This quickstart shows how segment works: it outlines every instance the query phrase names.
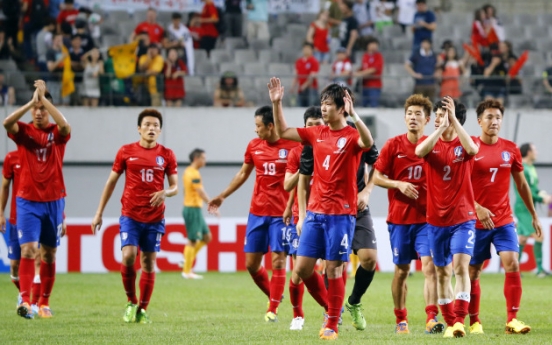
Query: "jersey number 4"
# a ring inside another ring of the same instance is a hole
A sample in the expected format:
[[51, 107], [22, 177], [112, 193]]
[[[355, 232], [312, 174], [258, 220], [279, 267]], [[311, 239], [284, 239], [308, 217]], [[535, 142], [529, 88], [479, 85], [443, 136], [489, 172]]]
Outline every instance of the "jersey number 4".
[[153, 169], [143, 169], [139, 171], [141, 172], [142, 182], [152, 182], [154, 179], [154, 173]]

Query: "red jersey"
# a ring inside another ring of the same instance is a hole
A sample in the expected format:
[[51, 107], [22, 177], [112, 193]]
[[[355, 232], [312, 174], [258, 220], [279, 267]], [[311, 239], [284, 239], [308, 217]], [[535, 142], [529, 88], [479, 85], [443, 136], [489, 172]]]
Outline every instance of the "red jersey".
[[[493, 221], [496, 228], [514, 222], [510, 204], [509, 191], [511, 173], [523, 171], [522, 159], [519, 149], [514, 142], [500, 138], [497, 143], [490, 145], [484, 143], [474, 137], [475, 142], [479, 141], [480, 146], [479, 151], [474, 160], [474, 165], [471, 179], [476, 203], [488, 209], [494, 214]], [[477, 230], [485, 228], [477, 218], [476, 225]]]
[[368, 76], [363, 79], [363, 86], [366, 88], [382, 88], [382, 82], [381, 78], [384, 66], [384, 62], [382, 54], [379, 52], [372, 54], [366, 53], [363, 55], [362, 64], [361, 70], [365, 70], [371, 68], [375, 68], [376, 70], [374, 73]]
[[[319, 63], [314, 56], [307, 57], [301, 57], [296, 60], [295, 68], [296, 68], [297, 79], [298, 85], [303, 85], [307, 81], [308, 77], [311, 73], [317, 73], [319, 70]], [[310, 87], [316, 89], [318, 88], [317, 78], [313, 78], [313, 80]]]
[[424, 157], [425, 162], [424, 167], [427, 179], [427, 222], [432, 225], [442, 227], [451, 226], [475, 219], [474, 195], [471, 181], [471, 177], [474, 161], [473, 156], [467, 154], [458, 137], [448, 143], [439, 138], [433, 150]]
[[[201, 13], [201, 19], [215, 19], [224, 20], [218, 17], [218, 11], [215, 5], [211, 2], [212, 3], [205, 3]], [[219, 33], [215, 24], [213, 23], [202, 23], [202, 36], [218, 37]]]
[[[303, 148], [302, 144], [295, 147], [290, 151], [288, 156], [286, 169], [286, 173], [290, 173], [295, 174], [299, 170], [301, 155]], [[294, 203], [292, 207], [292, 212], [295, 223], [299, 216], [298, 199], [296, 194], [294, 199]]]
[[161, 43], [164, 37], [164, 31], [163, 27], [156, 23], [143, 22], [139, 24], [135, 28], [134, 32], [136, 35], [141, 33], [142, 32], [147, 32], [151, 43], [155, 43], [157, 44]]
[[315, 179], [312, 184], [307, 210], [316, 213], [330, 215], [357, 215], [357, 172], [363, 150], [358, 144], [359, 135], [357, 131], [348, 125], [339, 130], [332, 130], [327, 126], [316, 126], [307, 128], [297, 128], [298, 133], [305, 145], [311, 145], [313, 149]]
[[[402, 134], [388, 140], [383, 147], [374, 166], [379, 172], [387, 176], [389, 179], [411, 183], [417, 187], [419, 197], [415, 200], [409, 198], [398, 189], [388, 189], [389, 208], [387, 222], [395, 224], [417, 224], [426, 222], [427, 190], [425, 173], [423, 168], [424, 160], [415, 156], [415, 149], [418, 144], [412, 144], [408, 139], [406, 134]], [[420, 141], [426, 140], [427, 136], [423, 136]]]
[[80, 12], [76, 9], [71, 9], [67, 10], [62, 10], [58, 15], [57, 19], [57, 23], [62, 24], [60, 23], [66, 22], [72, 25], [74, 25], [76, 20], [79, 13]]
[[203, 35], [203, 31], [201, 27], [190, 26], [189, 28], [190, 32], [197, 33], [197, 34], [199, 37], [197, 38], [192, 36], [193, 38], [194, 49], [199, 49], [200, 47], [200, 42], [201, 38]]
[[313, 45], [316, 50], [322, 53], [329, 53], [328, 34], [329, 30], [329, 26], [324, 27], [326, 28], [322, 28], [318, 27], [314, 22], [309, 26], [313, 27], [314, 31], [313, 38]]
[[244, 157], [244, 163], [255, 165], [256, 177], [252, 199], [251, 200], [250, 213], [257, 216], [261, 216], [282, 217], [290, 194], [284, 190], [284, 180], [288, 156], [290, 151], [300, 144], [288, 140], [280, 139], [273, 143], [257, 138], [250, 141], [246, 150]]
[[116, 174], [121, 174], [126, 171], [126, 176], [123, 194], [121, 199], [122, 207], [122, 215], [143, 223], [153, 223], [161, 221], [164, 217], [165, 205], [154, 207], [150, 205], [151, 194], [160, 191], [164, 189], [164, 184], [165, 176], [177, 175], [177, 165], [176, 158], [173, 151], [158, 143], [154, 148], [148, 149], [143, 147], [137, 142], [121, 146], [118, 152], [114, 163], [112, 169]]
[[8, 133], [8, 135], [17, 145], [20, 160], [21, 170], [21, 183], [18, 189], [17, 196], [29, 201], [42, 202], [46, 202], [58, 200], [66, 196], [66, 192], [64, 182], [62, 168], [66, 144], [70, 139], [70, 133], [66, 136], [60, 135], [57, 124], [49, 124], [46, 128], [42, 129], [36, 128], [34, 125], [18, 121], [19, 131], [15, 134]]
[[5, 179], [12, 180], [12, 191], [9, 222], [15, 225], [16, 223], [16, 195], [18, 191], [21, 168], [18, 151], [10, 151], [5, 157], [2, 170], [2, 174]]
[[[345, 72], [352, 73], [352, 66], [351, 62], [348, 57], [343, 60], [344, 61], [336, 60], [332, 65], [332, 71], [336, 78], [342, 78], [344, 77], [340, 75]], [[350, 78], [347, 78], [347, 83], [352, 86], [352, 78], [348, 77]]]

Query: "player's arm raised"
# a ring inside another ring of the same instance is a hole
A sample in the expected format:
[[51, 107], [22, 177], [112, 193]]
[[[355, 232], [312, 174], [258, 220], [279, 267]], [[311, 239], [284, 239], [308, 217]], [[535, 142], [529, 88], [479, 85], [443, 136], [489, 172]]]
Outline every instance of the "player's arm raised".
[[406, 196], [412, 199], [417, 199], [419, 195], [417, 188], [417, 186], [408, 182], [403, 181], [393, 180], [389, 178], [385, 175], [376, 169], [375, 168], [374, 179], [374, 184], [383, 188], [390, 189], [398, 189]]
[[33, 94], [33, 98], [26, 104], [17, 109], [7, 117], [3, 120], [3, 125], [9, 134], [17, 134], [19, 131], [19, 127], [17, 123], [28, 111], [32, 109], [32, 108], [38, 100], [38, 92], [36, 89]]
[[243, 163], [242, 167], [238, 173], [234, 177], [226, 189], [216, 197], [212, 199], [208, 202], [208, 213], [217, 213], [218, 209], [222, 204], [225, 198], [229, 196], [242, 186], [243, 184], [249, 177], [254, 168], [254, 164]]
[[2, 185], [0, 191], [0, 232], [5, 233], [6, 229], [6, 220], [4, 214], [7, 203], [9, 196], [10, 191], [9, 190], [11, 180], [4, 177], [2, 177]]
[[353, 106], [353, 102], [350, 95], [346, 90], [346, 94], [344, 98], [344, 105], [345, 111], [350, 115], [354, 122], [360, 137], [358, 141], [358, 144], [361, 148], [368, 149], [375, 143], [373, 139], [370, 131], [355, 111]]
[[435, 146], [438, 140], [442, 134], [449, 126], [449, 119], [446, 113], [442, 119], [438, 128], [423, 141], [416, 146], [415, 153], [417, 157], [422, 158], [426, 156]]
[[282, 99], [284, 94], [284, 88], [281, 84], [280, 79], [272, 77], [267, 85], [269, 90], [269, 94], [273, 107], [274, 123], [276, 131], [281, 138], [301, 142], [302, 140], [298, 133], [296, 128], [288, 127], [285, 119], [283, 113]]
[[162, 205], [167, 197], [171, 197], [178, 194], [178, 174], [172, 174], [168, 176], [169, 188], [151, 194], [150, 204], [154, 207], [158, 207]]
[[512, 171], [512, 176], [516, 185], [516, 187], [525, 205], [530, 213], [532, 217], [532, 224], [535, 230], [536, 235], [540, 238], [542, 231], [542, 227], [538, 218], [537, 213], [535, 209], [531, 190], [529, 185], [524, 175], [524, 171], [520, 171], [516, 172]]
[[478, 154], [479, 148], [467, 132], [463, 127], [458, 120], [455, 115], [455, 108], [453, 98], [446, 96], [443, 101], [445, 107], [448, 111], [449, 120], [452, 125], [455, 129], [462, 146], [467, 153], [472, 156]]
[[34, 85], [38, 93], [39, 99], [43, 105], [52, 117], [57, 125], [59, 132], [62, 136], [66, 136], [70, 134], [71, 128], [65, 117], [63, 115], [49, 100], [44, 97], [46, 90], [46, 83], [42, 80], [37, 80]]
[[97, 211], [94, 217], [91, 225], [92, 233], [94, 234], [101, 229], [102, 221], [103, 212], [113, 192], [118, 180], [121, 175], [113, 171], [112, 170], [105, 185], [102, 193]]

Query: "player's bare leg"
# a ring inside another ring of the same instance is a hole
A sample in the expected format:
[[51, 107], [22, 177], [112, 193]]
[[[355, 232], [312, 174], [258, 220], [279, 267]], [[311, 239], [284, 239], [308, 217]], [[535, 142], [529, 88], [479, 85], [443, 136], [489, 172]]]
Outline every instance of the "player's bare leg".
[[327, 323], [328, 301], [328, 292], [325, 287], [323, 278], [319, 273], [315, 271], [316, 264], [318, 259], [302, 256], [297, 256], [296, 260], [296, 264], [294, 267], [294, 271], [301, 279], [304, 283], [306, 288], [319, 305], [323, 307], [325, 311], [325, 320], [320, 333], [326, 328]]
[[126, 295], [128, 300], [123, 318], [124, 321], [128, 323], [136, 321], [136, 317], [138, 306], [138, 301], [136, 295], [136, 271], [134, 267], [138, 251], [136, 246], [127, 245], [122, 248], [122, 255], [121, 272], [122, 280]]
[[19, 306], [22, 302], [20, 294], [20, 290], [19, 273], [20, 260], [10, 260], [10, 277], [12, 282], [16, 287], [18, 291], [18, 301], [17, 305]]
[[21, 316], [29, 319], [33, 317], [31, 307], [31, 302], [30, 297], [35, 270], [35, 259], [38, 252], [39, 254], [38, 246], [38, 242], [30, 242], [21, 244], [21, 258], [19, 268], [19, 275], [20, 293], [22, 301], [21, 302], [17, 309], [17, 314]]
[[352, 292], [345, 305], [347, 309], [351, 314], [353, 321], [353, 326], [359, 330], [364, 330], [366, 326], [366, 321], [362, 313], [362, 308], [361, 299], [369, 287], [373, 279], [375, 272], [377, 260], [377, 250], [375, 249], [362, 248], [362, 249], [357, 250], [357, 254], [360, 264], [355, 275], [355, 280]]
[[148, 306], [153, 292], [155, 280], [155, 265], [157, 252], [142, 252], [140, 258], [142, 270], [139, 283], [140, 289], [140, 295], [139, 304], [137, 309], [136, 320], [137, 323], [152, 323], [146, 312]]
[[[293, 312], [293, 319], [290, 326], [290, 330], [302, 330], [304, 323], [304, 314], [302, 306], [303, 305], [304, 285], [301, 279], [298, 274], [294, 271], [292, 271], [289, 286], [290, 301], [292, 306]], [[293, 268], [296, 266], [296, 255], [292, 255]]]
[[422, 271], [424, 275], [424, 298], [426, 306], [425, 310], [426, 314], [426, 333], [434, 334], [443, 332], [445, 325], [441, 322], [437, 320], [438, 311], [437, 302], [438, 304], [437, 283], [437, 277], [435, 267], [432, 258], [428, 256], [421, 257], [422, 267]]

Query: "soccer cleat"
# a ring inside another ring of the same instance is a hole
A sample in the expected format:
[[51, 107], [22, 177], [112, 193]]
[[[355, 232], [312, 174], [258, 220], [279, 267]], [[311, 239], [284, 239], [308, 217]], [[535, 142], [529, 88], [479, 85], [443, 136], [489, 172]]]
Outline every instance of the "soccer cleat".
[[132, 323], [136, 321], [136, 317], [138, 306], [139, 305], [133, 304], [131, 303], [133, 302], [128, 302], [126, 306], [125, 312], [123, 318], [124, 322], [128, 323]]
[[185, 279], [194, 279], [196, 280], [203, 279], [203, 276], [199, 275], [196, 274], [192, 272], [188, 273], [186, 273], [182, 272], [182, 277]]
[[482, 326], [480, 322], [475, 322], [475, 323], [471, 325], [469, 331], [470, 329], [470, 334], [484, 334], [484, 332]]
[[334, 330], [329, 328], [326, 328], [321, 331], [320, 338], [322, 340], [337, 340], [338, 336], [338, 335]]
[[443, 337], [444, 338], [454, 338], [454, 332], [453, 327], [449, 326], [448, 326], [445, 331]]
[[43, 305], [39, 307], [38, 314], [39, 317], [44, 319], [53, 317], [53, 314], [49, 306]]
[[18, 307], [16, 311], [18, 315], [27, 319], [33, 319], [33, 315], [31, 309], [31, 308], [28, 303], [24, 302], [18, 306]]
[[347, 301], [346, 300], [345, 307], [349, 312], [352, 318], [352, 325], [358, 330], [364, 330], [366, 327], [366, 321], [362, 313], [363, 309], [362, 308], [362, 304], [354, 304], [352, 305]]
[[531, 328], [528, 324], [527, 326], [524, 322], [518, 321], [517, 319], [513, 319], [506, 325], [505, 332], [507, 334], [525, 334], [530, 332]]
[[402, 321], [396, 325], [395, 332], [397, 334], [409, 334], [408, 324], [407, 321]]
[[278, 321], [277, 314], [269, 311], [269, 312], [266, 313], [264, 318], [266, 322], [276, 322]]
[[34, 304], [32, 304], [31, 307], [31, 312], [33, 316], [33, 317], [38, 315], [39, 309], [38, 305]]
[[136, 315], [135, 318], [136, 323], [147, 324], [148, 324], [152, 323], [145, 309], [141, 308]]
[[427, 334], [436, 334], [443, 333], [445, 326], [444, 324], [436, 319], [432, 319], [426, 323], [426, 327], [425, 332]]
[[551, 275], [550, 274], [550, 273], [546, 271], [542, 270], [536, 273], [536, 276], [539, 278], [545, 278]]
[[300, 317], [297, 317], [293, 319], [290, 326], [290, 330], [302, 330], [303, 328], [304, 322], [304, 318]]
[[464, 337], [466, 334], [464, 326], [465, 325], [459, 322], [456, 322], [452, 328], [453, 334], [454, 337], [459, 338]]
[[319, 337], [323, 337], [322, 336], [326, 328], [328, 321], [329, 316], [328, 315], [325, 311], [323, 314], [324, 319], [323, 323], [319, 332]]
[[18, 295], [16, 307], [19, 307], [23, 302], [23, 301], [22, 297], [20, 293], [18, 293]]

